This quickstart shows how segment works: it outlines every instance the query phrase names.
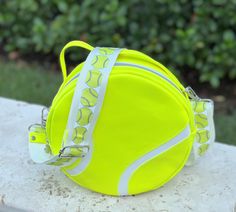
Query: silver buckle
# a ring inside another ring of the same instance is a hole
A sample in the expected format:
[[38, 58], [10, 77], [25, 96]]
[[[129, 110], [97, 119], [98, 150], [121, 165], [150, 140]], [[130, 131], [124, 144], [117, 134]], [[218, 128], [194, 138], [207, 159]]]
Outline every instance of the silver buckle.
[[28, 127], [28, 131], [31, 131], [32, 128], [36, 126], [41, 127], [43, 126], [40, 124], [35, 123], [37, 124], [32, 124], [29, 126]]
[[69, 158], [76, 157], [81, 158], [85, 157], [85, 154], [81, 154], [80, 156], [76, 156], [68, 154], [69, 155], [62, 155], [64, 154], [66, 149], [73, 149], [71, 148], [77, 149], [86, 148], [88, 152], [89, 150], [89, 146], [87, 145], [73, 145], [69, 146], [66, 146], [61, 149], [59, 153], [59, 157], [62, 158]]
[[41, 111], [41, 124], [35, 123], [36, 124], [32, 124], [28, 127], [28, 131], [30, 131], [32, 127], [37, 126], [39, 126], [43, 128], [46, 128], [46, 124], [48, 112], [49, 112], [49, 108], [44, 107]]
[[43, 127], [46, 127], [47, 116], [49, 111], [49, 108], [44, 107], [41, 112], [41, 123]]
[[190, 98], [196, 101], [199, 101], [200, 99], [200, 98], [190, 86], [187, 86], [185, 89], [185, 91]]

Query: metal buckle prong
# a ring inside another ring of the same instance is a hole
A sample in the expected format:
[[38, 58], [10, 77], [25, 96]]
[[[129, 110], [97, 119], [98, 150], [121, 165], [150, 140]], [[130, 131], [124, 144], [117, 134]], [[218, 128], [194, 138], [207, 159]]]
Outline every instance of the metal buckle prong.
[[49, 108], [44, 107], [41, 112], [41, 123], [44, 128], [46, 125], [47, 117], [49, 110]]
[[185, 89], [185, 91], [190, 98], [196, 101], [199, 101], [201, 99], [199, 97], [195, 92], [190, 86], [187, 86]]
[[38, 127], [42, 127], [42, 125], [37, 123], [33, 124], [32, 123], [29, 127], [28, 125], [28, 131], [30, 131], [33, 127], [38, 126]]
[[82, 154], [81, 156], [65, 155], [63, 155], [66, 149], [71, 148], [69, 149], [73, 148], [78, 149], [83, 148], [81, 149], [86, 148], [87, 148], [87, 151], [89, 151], [89, 145], [73, 145], [69, 146], [66, 146], [61, 149], [59, 153], [59, 157], [62, 158], [66, 158], [77, 157], [81, 157], [81, 158], [85, 156], [85, 155]]

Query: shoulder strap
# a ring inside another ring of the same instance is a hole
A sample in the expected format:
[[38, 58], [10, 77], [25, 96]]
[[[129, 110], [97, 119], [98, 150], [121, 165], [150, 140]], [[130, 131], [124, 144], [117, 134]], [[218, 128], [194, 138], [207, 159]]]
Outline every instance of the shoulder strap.
[[[71, 107], [66, 129], [64, 135], [63, 147], [64, 149], [63, 155], [70, 154], [70, 148], [77, 145], [82, 147], [82, 150], [85, 150], [84, 155], [85, 155], [81, 160], [80, 164], [73, 170], [70, 171], [78, 173], [86, 167], [91, 157], [93, 147], [92, 138], [92, 134], [103, 103], [103, 101], [109, 76], [112, 69], [121, 50], [116, 48], [99, 48], [97, 47], [90, 53], [83, 67], [79, 77], [77, 83], [71, 106]], [[87, 123], [83, 123], [82, 119], [83, 120], [87, 120]]]

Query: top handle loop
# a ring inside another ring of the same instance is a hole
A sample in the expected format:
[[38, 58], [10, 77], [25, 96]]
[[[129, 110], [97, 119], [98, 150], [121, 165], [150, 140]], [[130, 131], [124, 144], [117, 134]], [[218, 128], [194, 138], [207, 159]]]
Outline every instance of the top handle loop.
[[72, 41], [66, 44], [63, 48], [60, 54], [60, 63], [63, 76], [63, 80], [65, 80], [67, 76], [67, 72], [65, 58], [65, 52], [68, 48], [73, 47], [78, 47], [86, 49], [90, 51], [91, 51], [95, 48], [90, 45], [82, 41], [76, 40], [74, 41]]

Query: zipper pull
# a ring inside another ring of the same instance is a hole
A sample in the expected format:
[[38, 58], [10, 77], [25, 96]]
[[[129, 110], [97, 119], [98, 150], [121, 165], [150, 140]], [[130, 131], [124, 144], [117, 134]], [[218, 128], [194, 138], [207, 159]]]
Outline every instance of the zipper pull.
[[190, 86], [189, 86], [185, 88], [185, 91], [189, 97], [190, 98], [194, 100], [199, 101], [201, 99]]

